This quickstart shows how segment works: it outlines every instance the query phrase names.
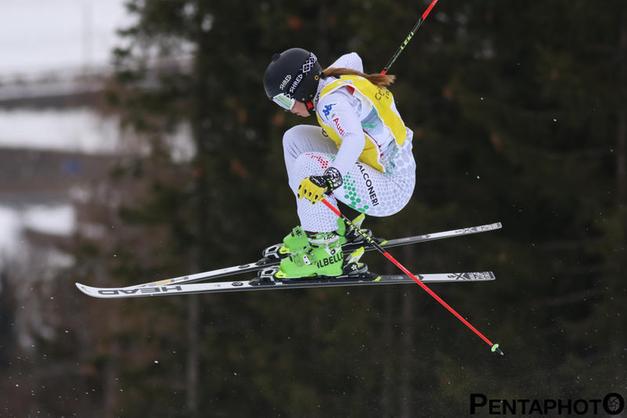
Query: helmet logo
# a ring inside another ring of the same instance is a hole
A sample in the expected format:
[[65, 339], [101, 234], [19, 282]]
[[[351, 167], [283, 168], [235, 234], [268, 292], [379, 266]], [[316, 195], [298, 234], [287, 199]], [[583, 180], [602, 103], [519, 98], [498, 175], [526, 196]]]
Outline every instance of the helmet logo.
[[317, 60], [316, 56], [312, 53], [310, 55], [305, 62], [302, 67], [302, 73], [308, 73], [314, 66]]
[[289, 89], [289, 91], [292, 95], [293, 94], [301, 82], [303, 78], [303, 74], [302, 73], [297, 76], [292, 84]]
[[287, 84], [291, 79], [292, 78], [291, 74], [287, 74], [279, 86], [280, 90], [284, 90]]
[[308, 73], [313, 67], [317, 60], [316, 56], [314, 54], [310, 54], [309, 56], [303, 65], [303, 73]]

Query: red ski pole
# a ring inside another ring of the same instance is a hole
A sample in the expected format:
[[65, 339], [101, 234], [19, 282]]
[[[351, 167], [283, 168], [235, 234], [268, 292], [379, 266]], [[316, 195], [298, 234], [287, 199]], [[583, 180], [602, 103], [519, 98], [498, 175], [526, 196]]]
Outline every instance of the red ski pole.
[[325, 199], [322, 199], [322, 202], [339, 217], [343, 219], [345, 223], [354, 229], [368, 244], [373, 246], [379, 252], [410, 278], [432, 297], [479, 337], [488, 345], [491, 347], [491, 351], [504, 356], [504, 352], [500, 349], [499, 344], [494, 343], [462, 316], [444, 300], [425, 284], [387, 251], [368, 235], [364, 233], [357, 227], [343, 214], [334, 206]]
[[[365, 234], [334, 206], [325, 199], [321, 201], [348, 225], [354, 229], [368, 244], [373, 246], [385, 257], [410, 278], [441, 305], [445, 308], [475, 334], [491, 347], [491, 351], [499, 354], [504, 355], [498, 343], [494, 343], [462, 316], [445, 301], [411, 272], [387, 251], [369, 236]], [[387, 64], [380, 73], [385, 75], [412, 38], [416, 32], [438, 1], [439, 0], [432, 0], [428, 7], [423, 13], [408, 35]]]
[[386, 75], [389, 69], [412, 38], [429, 14], [438, 1], [439, 0], [432, 0], [428, 7], [423, 13], [403, 42], [396, 51], [390, 60], [386, 65], [380, 73]]

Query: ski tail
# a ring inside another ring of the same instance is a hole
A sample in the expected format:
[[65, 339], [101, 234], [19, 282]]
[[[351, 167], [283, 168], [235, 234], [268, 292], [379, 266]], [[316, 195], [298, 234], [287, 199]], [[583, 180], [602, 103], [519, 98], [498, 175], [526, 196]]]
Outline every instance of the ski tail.
[[[76, 283], [77, 288], [85, 294], [92, 297], [109, 299], [116, 298], [128, 298], [162, 296], [173, 295], [255, 291], [268, 290], [339, 287], [410, 284], [415, 283], [405, 275], [380, 275], [369, 274], [355, 277], [319, 278], [315, 279], [280, 281], [270, 284], [253, 284], [252, 280], [240, 281], [215, 282], [188, 284], [176, 284], [127, 288], [103, 288], [88, 286], [80, 283]], [[444, 273], [428, 274], [416, 274], [424, 283], [467, 283], [493, 281], [495, 277], [494, 272], [487, 271], [483, 272]]]

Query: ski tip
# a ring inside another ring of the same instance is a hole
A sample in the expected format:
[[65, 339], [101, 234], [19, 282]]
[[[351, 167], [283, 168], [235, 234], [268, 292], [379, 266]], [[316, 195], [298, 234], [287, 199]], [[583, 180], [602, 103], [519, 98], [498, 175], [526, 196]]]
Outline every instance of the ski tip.
[[88, 296], [95, 297], [99, 298], [104, 296], [99, 295], [96, 288], [89, 286], [76, 282], [75, 281], [75, 286], [84, 294]]
[[498, 222], [494, 224], [496, 229], [501, 229], [503, 225], [502, 224], [501, 222]]
[[92, 293], [89, 291], [90, 287], [85, 285], [78, 282], [75, 282], [75, 286], [83, 293], [88, 294]]
[[500, 349], [498, 342], [491, 347], [491, 352], [496, 353], [502, 356], [504, 356], [504, 353], [501, 348]]

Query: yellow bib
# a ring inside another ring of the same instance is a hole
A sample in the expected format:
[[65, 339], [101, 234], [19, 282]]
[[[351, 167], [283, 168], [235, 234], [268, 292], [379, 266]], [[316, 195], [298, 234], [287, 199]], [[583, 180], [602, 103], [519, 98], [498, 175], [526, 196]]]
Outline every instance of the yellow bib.
[[[386, 126], [392, 134], [398, 146], [402, 146], [406, 138], [407, 130], [401, 118], [392, 108], [393, 98], [392, 94], [386, 87], [378, 87], [361, 76], [351, 75], [344, 75], [329, 84], [323, 88], [320, 94], [320, 99], [341, 87], [350, 86], [356, 90], [372, 104], [384, 126]], [[365, 138], [365, 146], [359, 158], [360, 161], [382, 172], [386, 172], [380, 160], [381, 156], [380, 151], [373, 138], [364, 132]], [[339, 149], [342, 139], [332, 127], [324, 122], [318, 113], [316, 113], [317, 119], [320, 125], [328, 136], [330, 137]]]

